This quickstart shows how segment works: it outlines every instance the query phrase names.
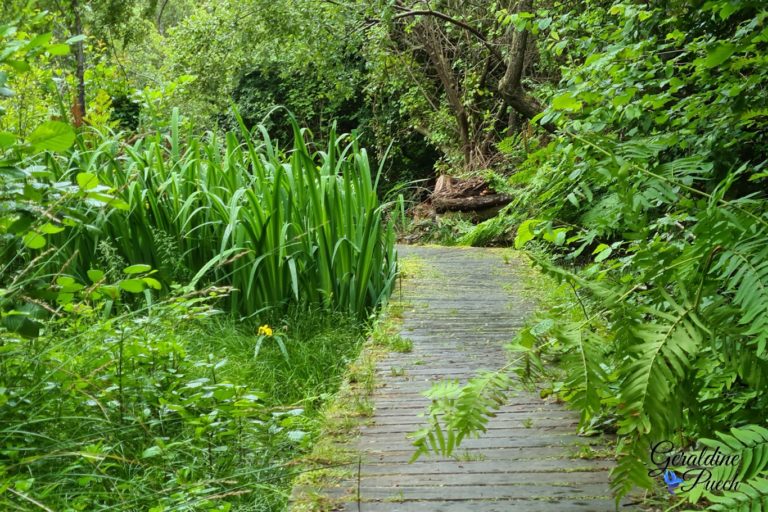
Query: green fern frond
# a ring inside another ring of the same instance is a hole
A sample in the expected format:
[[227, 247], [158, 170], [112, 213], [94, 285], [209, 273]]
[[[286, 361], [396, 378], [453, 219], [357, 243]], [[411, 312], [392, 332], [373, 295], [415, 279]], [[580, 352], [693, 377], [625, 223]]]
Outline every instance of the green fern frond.
[[412, 461], [429, 452], [449, 457], [465, 438], [485, 432], [488, 421], [506, 400], [511, 386], [511, 380], [505, 371], [483, 372], [472, 378], [463, 386], [459, 386], [457, 382], [439, 382], [424, 394], [432, 400], [428, 415], [429, 419], [428, 426], [411, 435], [412, 443], [416, 449]]
[[600, 362], [604, 360], [600, 345], [605, 344], [605, 340], [591, 330], [583, 327], [582, 323], [573, 322], [564, 325], [555, 331], [555, 335], [561, 343], [569, 347], [574, 347], [576, 352], [573, 363], [569, 365], [569, 373], [565, 383], [566, 395], [565, 400], [572, 403], [580, 412], [581, 417], [580, 422], [582, 426], [586, 425], [593, 416], [600, 411], [601, 402], [599, 390], [605, 386], [605, 373], [600, 366]]
[[617, 145], [615, 149], [615, 155], [623, 159], [634, 160], [645, 162], [657, 158], [660, 153], [670, 147], [667, 142], [656, 136], [650, 137], [634, 138]]
[[765, 233], [761, 231], [755, 235], [724, 250], [713, 266], [711, 272], [725, 283], [725, 288], [741, 311], [740, 325], [746, 327], [746, 334], [756, 346], [758, 358], [764, 356], [768, 337], [768, 246], [765, 241]]
[[682, 158], [665, 163], [657, 167], [654, 171], [660, 175], [672, 179], [689, 186], [695, 181], [703, 179], [711, 172], [713, 166], [711, 162], [706, 161], [699, 154], [694, 156]]
[[653, 480], [649, 477], [647, 461], [648, 445], [641, 436], [640, 440], [629, 438], [620, 439], [617, 449], [619, 453], [616, 464], [610, 473], [612, 491], [616, 498], [617, 503], [632, 490], [634, 486], [650, 489], [654, 484]]
[[768, 510], [768, 479], [761, 477], [740, 484], [738, 490], [726, 492], [721, 496], [712, 496], [709, 498], [712, 503], [706, 510], [713, 512], [762, 512]]
[[[729, 433], [716, 432], [718, 439], [702, 439], [701, 443], [708, 449], [712, 449], [729, 458], [730, 460], [704, 468], [708, 473], [703, 475], [698, 474], [699, 469], [694, 469], [696, 473], [691, 481], [698, 482], [688, 489], [683, 488], [683, 494], [690, 503], [698, 503], [704, 496], [712, 505], [708, 510], [724, 511], [737, 510], [755, 510], [755, 497], [759, 503], [765, 496], [765, 492], [754, 494], [762, 487], [760, 481], [765, 478], [768, 467], [768, 429], [757, 425], [750, 425], [740, 428], [732, 428]], [[726, 484], [726, 491], [716, 494], [706, 488], [708, 482]], [[705, 457], [713, 452], [700, 453]], [[733, 485], [737, 485], [732, 490], [728, 489]]]
[[723, 453], [739, 455], [740, 463], [736, 466], [720, 466], [716, 469], [721, 477], [729, 478], [734, 476], [741, 481], [751, 479], [768, 469], [768, 429], [757, 425], [749, 425], [744, 427], [731, 429], [730, 434], [718, 432], [717, 436], [719, 440], [704, 439], [701, 443], [711, 448], [719, 448]]
[[[690, 503], [698, 503], [703, 496], [712, 504], [706, 509], [717, 512], [768, 510], [768, 489], [765, 478], [768, 470], [768, 429], [758, 425], [748, 425], [741, 428], [732, 428], [729, 433], [716, 432], [718, 439], [702, 439], [701, 443], [708, 448], [718, 450], [721, 454], [738, 458], [731, 459], [736, 464], [724, 463], [715, 465], [711, 468], [706, 468], [710, 473], [703, 481], [683, 493]], [[735, 482], [736, 487], [732, 490], [727, 490], [720, 494], [715, 494], [706, 488], [706, 482], [715, 482], [722, 483]]]
[[662, 290], [661, 292], [672, 312], [663, 311], [649, 306], [643, 310], [652, 319], [629, 329], [640, 342], [629, 349], [633, 357], [621, 370], [624, 376], [621, 394], [623, 405], [623, 417], [620, 422], [622, 434], [636, 433], [649, 434], [652, 425], [667, 426], [667, 431], [677, 418], [670, 410], [670, 404], [680, 403], [673, 398], [703, 340], [703, 326], [694, 313], [694, 307], [690, 305], [685, 306], [677, 304], [669, 294]]

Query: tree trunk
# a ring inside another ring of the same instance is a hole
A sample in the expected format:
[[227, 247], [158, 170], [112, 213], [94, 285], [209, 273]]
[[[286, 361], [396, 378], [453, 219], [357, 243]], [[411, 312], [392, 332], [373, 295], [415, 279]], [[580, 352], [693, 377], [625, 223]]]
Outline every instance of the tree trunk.
[[[498, 85], [499, 92], [504, 100], [515, 110], [529, 120], [542, 112], [542, 107], [536, 99], [525, 92], [522, 86], [521, 80], [523, 75], [526, 53], [529, 36], [529, 30], [515, 31], [512, 37], [506, 70]], [[517, 12], [533, 12], [533, 0], [521, 0]], [[554, 126], [547, 124], [543, 127], [552, 133]]]
[[453, 112], [456, 119], [465, 166], [469, 167], [471, 160], [471, 149], [469, 121], [459, 87], [451, 66], [444, 53], [437, 34], [436, 34], [431, 20], [424, 24], [424, 47], [444, 88], [447, 100]]
[[165, 34], [164, 26], [163, 21], [163, 17], [164, 11], [167, 5], [169, 0], [164, 0], [161, 6], [157, 15], [156, 24], [159, 34], [164, 36]]

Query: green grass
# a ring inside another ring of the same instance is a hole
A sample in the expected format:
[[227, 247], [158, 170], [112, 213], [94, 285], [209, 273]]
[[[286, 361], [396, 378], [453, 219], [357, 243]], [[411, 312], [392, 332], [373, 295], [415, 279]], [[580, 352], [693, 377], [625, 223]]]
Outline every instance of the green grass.
[[[311, 451], [324, 424], [319, 411], [337, 392], [350, 361], [356, 359], [366, 329], [349, 315], [328, 314], [318, 310], [295, 309], [282, 316], [245, 323], [212, 312], [199, 303], [155, 303], [150, 313], [134, 312], [100, 323], [97, 311], [83, 311], [78, 320], [51, 322], [42, 337], [32, 341], [10, 334], [2, 336], [0, 366], [0, 490], [0, 510], [132, 510], [226, 510], [271, 511], [284, 509], [297, 468], [293, 461]], [[275, 345], [266, 342], [256, 358], [254, 354], [258, 323], [270, 323], [283, 337], [289, 359]], [[358, 409], [366, 414], [364, 399]]]
[[313, 411], [338, 389], [342, 374], [358, 353], [363, 339], [364, 326], [359, 321], [342, 314], [327, 314], [319, 310], [306, 310], [294, 308], [284, 316], [263, 322], [275, 328], [275, 334], [283, 333], [286, 338], [287, 359], [276, 344], [267, 339], [258, 353], [258, 357], [254, 357], [256, 333], [260, 322], [235, 322], [228, 319], [209, 322], [190, 342], [190, 349], [200, 354], [215, 351], [218, 358], [228, 360], [221, 370], [222, 377], [235, 381], [247, 382], [265, 394], [265, 402], [271, 406], [297, 406]]

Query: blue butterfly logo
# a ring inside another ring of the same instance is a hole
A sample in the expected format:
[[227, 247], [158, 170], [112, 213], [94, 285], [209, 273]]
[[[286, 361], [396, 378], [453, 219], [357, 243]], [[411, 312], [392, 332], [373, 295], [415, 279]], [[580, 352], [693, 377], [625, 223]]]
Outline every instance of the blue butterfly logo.
[[670, 494], [675, 495], [675, 490], [680, 484], [684, 482], [682, 478], [677, 476], [674, 471], [667, 469], [664, 474], [664, 481], [667, 485]]

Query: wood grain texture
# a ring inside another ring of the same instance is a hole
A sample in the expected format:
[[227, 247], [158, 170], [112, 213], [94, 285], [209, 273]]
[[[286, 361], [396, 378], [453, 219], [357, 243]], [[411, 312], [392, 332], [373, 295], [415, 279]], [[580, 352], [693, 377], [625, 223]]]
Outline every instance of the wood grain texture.
[[407, 463], [414, 451], [407, 434], [416, 431], [423, 419], [419, 417], [429, 403], [422, 393], [443, 377], [465, 381], [479, 371], [497, 369], [507, 361], [503, 348], [535, 307], [521, 292], [524, 287], [525, 262], [504, 258], [498, 250], [427, 247], [400, 247], [400, 257], [419, 257], [425, 269], [421, 276], [403, 282], [401, 299], [408, 304], [400, 334], [414, 343], [410, 353], [393, 353], [377, 363], [377, 387], [373, 399], [375, 410], [371, 423], [361, 427], [356, 446], [362, 457], [359, 474], [340, 487], [327, 490], [327, 495], [345, 502], [337, 510], [369, 512], [396, 512], [607, 511], [616, 509], [609, 491], [610, 458], [579, 459], [586, 447], [601, 448], [601, 439], [576, 436], [577, 415], [559, 404], [544, 401], [534, 394], [516, 393], [489, 423], [487, 435], [465, 441], [453, 459], [430, 457]]

